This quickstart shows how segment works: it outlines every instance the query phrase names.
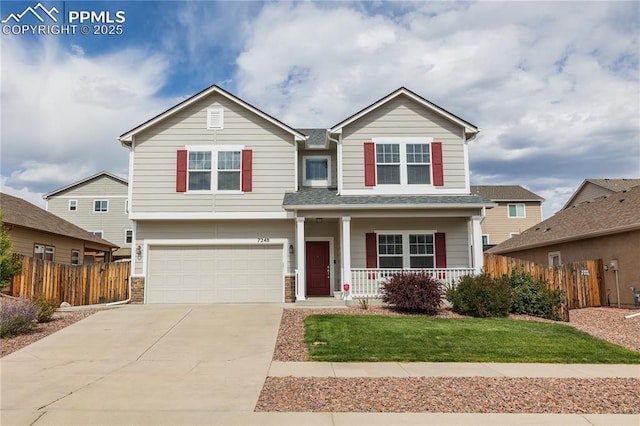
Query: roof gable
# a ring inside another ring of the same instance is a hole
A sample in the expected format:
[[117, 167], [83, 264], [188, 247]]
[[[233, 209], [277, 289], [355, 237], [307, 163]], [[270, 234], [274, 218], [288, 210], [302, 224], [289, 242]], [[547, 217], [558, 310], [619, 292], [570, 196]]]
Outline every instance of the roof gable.
[[629, 189], [640, 184], [640, 179], [629, 179], [625, 178], [619, 179], [610, 179], [607, 178], [603, 179], [585, 179], [578, 188], [571, 196], [562, 208], [565, 209], [571, 206], [587, 185], [595, 185], [610, 192], [616, 192]]
[[87, 231], [63, 219], [20, 198], [14, 197], [0, 192], [0, 207], [3, 214], [3, 223], [55, 234], [117, 248], [118, 246], [94, 235]]
[[640, 186], [636, 186], [628, 190], [621, 191], [573, 206], [560, 211], [553, 216], [496, 246], [489, 251], [493, 253], [505, 253], [532, 248], [545, 246], [562, 242], [579, 240], [633, 230], [640, 229]]
[[249, 104], [227, 91], [216, 85], [213, 85], [196, 94], [136, 127], [121, 135], [118, 139], [123, 145], [131, 145], [134, 136], [150, 128], [199, 101], [204, 98], [213, 94], [218, 94], [224, 97], [246, 109], [293, 135], [298, 140], [306, 140], [305, 135], [255, 107]]
[[84, 179], [77, 181], [66, 186], [55, 190], [42, 196], [46, 200], [54, 196], [64, 192], [70, 190], [97, 180], [101, 178], [106, 177], [124, 185], [124, 186], [128, 186], [128, 180], [115, 175], [105, 171], [104, 171], [88, 177]]
[[423, 107], [451, 121], [464, 128], [467, 140], [473, 139], [477, 134], [480, 131], [478, 127], [444, 109], [411, 91], [402, 87], [358, 112], [348, 118], [333, 126], [330, 130], [331, 133], [341, 133], [343, 128], [394, 99], [400, 96], [405, 96], [411, 99]]
[[534, 193], [519, 185], [494, 185], [476, 186], [472, 185], [470, 188], [472, 194], [476, 193], [493, 201], [544, 201], [544, 198]]

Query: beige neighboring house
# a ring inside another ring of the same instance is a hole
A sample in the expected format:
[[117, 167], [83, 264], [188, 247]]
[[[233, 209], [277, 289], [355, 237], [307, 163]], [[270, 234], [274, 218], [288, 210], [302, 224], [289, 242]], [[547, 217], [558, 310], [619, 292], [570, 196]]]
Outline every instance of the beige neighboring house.
[[640, 179], [585, 179], [578, 189], [572, 195], [562, 209], [566, 209], [572, 206], [604, 196], [608, 195], [640, 185]]
[[46, 201], [46, 210], [90, 232], [99, 237], [109, 241], [120, 247], [113, 255], [113, 260], [131, 258], [131, 244], [133, 237], [133, 223], [128, 217], [128, 184], [127, 180], [107, 172], [99, 173], [55, 190], [43, 196]]
[[549, 265], [555, 265], [595, 259], [602, 259], [605, 266], [604, 279], [608, 300], [611, 305], [617, 305], [619, 292], [621, 305], [632, 306], [635, 302], [631, 286], [640, 291], [640, 269], [638, 265], [640, 258], [640, 185], [630, 189], [617, 192], [561, 210], [553, 216], [518, 235], [489, 250], [488, 252]]
[[[77, 265], [99, 261], [111, 261], [111, 254], [118, 246], [98, 237], [75, 225], [22, 199], [5, 194], [0, 192], [0, 209], [3, 214], [3, 225], [12, 240], [12, 252], [26, 256], [47, 260], [59, 263]], [[95, 253], [96, 256], [84, 256], [88, 252]]]
[[219, 87], [214, 85], [119, 136], [119, 140], [130, 152], [130, 217], [134, 222], [132, 269], [133, 301], [149, 303], [193, 303], [286, 302], [320, 296], [362, 297], [379, 295], [380, 282], [392, 272], [425, 270], [452, 284], [461, 275], [481, 271], [483, 259], [480, 221], [483, 210], [495, 204], [470, 191], [468, 147], [479, 131], [476, 126], [402, 87], [329, 128], [295, 129]]
[[471, 186], [471, 193], [479, 195], [496, 203], [497, 206], [486, 211], [486, 215], [481, 222], [483, 245], [486, 250], [518, 234], [536, 224], [542, 220], [542, 206], [543, 198], [519, 185], [486, 185], [484, 186]]

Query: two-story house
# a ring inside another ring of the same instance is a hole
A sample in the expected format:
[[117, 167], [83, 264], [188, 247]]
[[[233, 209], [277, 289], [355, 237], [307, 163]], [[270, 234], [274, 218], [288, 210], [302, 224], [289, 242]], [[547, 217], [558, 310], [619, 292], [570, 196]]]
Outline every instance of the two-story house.
[[563, 207], [563, 209], [567, 209], [579, 204], [593, 200], [597, 198], [613, 194], [617, 192], [628, 190], [636, 186], [640, 185], [640, 179], [636, 178], [632, 178], [612, 179], [606, 178], [604, 179], [585, 179], [579, 187], [570, 197]]
[[127, 180], [107, 172], [102, 172], [42, 195], [46, 202], [46, 210], [92, 233], [98, 237], [111, 242], [120, 247], [113, 255], [113, 260], [124, 259], [129, 259], [131, 255], [131, 245], [133, 237], [133, 223], [128, 217], [128, 184]]
[[121, 135], [119, 141], [130, 150], [129, 217], [133, 220], [132, 301], [151, 303], [281, 302], [342, 293], [346, 298], [378, 295], [380, 281], [397, 270], [423, 270], [450, 284], [463, 275], [482, 269], [482, 244], [480, 222], [483, 208], [495, 206], [491, 201], [470, 192], [468, 142], [476, 138], [479, 128], [403, 87], [327, 129], [295, 129], [214, 85]]
[[485, 251], [486, 250], [518, 234], [542, 221], [542, 203], [545, 199], [519, 185], [495, 185], [477, 186], [471, 185], [471, 194], [477, 194], [496, 203], [496, 207], [486, 211], [481, 223], [482, 231], [482, 240]]

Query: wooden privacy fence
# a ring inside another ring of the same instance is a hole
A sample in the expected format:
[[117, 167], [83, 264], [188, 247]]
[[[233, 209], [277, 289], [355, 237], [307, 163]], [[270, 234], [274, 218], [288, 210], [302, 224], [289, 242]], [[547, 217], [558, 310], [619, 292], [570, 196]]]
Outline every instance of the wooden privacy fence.
[[[566, 309], [570, 309], [601, 306], [606, 305], [606, 293], [604, 283], [604, 272], [603, 263], [601, 259], [569, 263], [556, 267], [538, 264], [528, 261], [490, 254], [484, 254], [484, 271], [493, 277], [500, 277], [505, 274], [510, 275], [512, 270], [523, 271], [529, 273], [534, 277], [548, 282], [552, 289], [560, 289], [565, 292], [566, 302]], [[565, 316], [568, 320], [568, 311]]]
[[67, 302], [74, 306], [113, 302], [128, 299], [128, 281], [130, 273], [130, 262], [102, 263], [83, 265], [71, 265], [54, 263], [49, 261], [27, 257], [22, 257], [22, 272], [13, 278], [11, 288], [11, 295], [26, 297], [41, 296], [61, 302]]

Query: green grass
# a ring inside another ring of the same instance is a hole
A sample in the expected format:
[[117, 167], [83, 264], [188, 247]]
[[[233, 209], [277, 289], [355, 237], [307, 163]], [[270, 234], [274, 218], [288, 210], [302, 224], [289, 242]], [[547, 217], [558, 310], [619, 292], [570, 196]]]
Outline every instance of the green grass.
[[469, 318], [461, 319], [446, 319], [415, 316], [397, 317], [374, 315], [337, 315], [312, 315], [305, 319], [305, 339], [312, 361], [352, 362], [413, 361], [448, 362], [518, 362], [541, 363], [616, 363], [631, 364], [640, 363], [640, 353], [600, 340], [566, 325], [496, 318], [484, 319]]

